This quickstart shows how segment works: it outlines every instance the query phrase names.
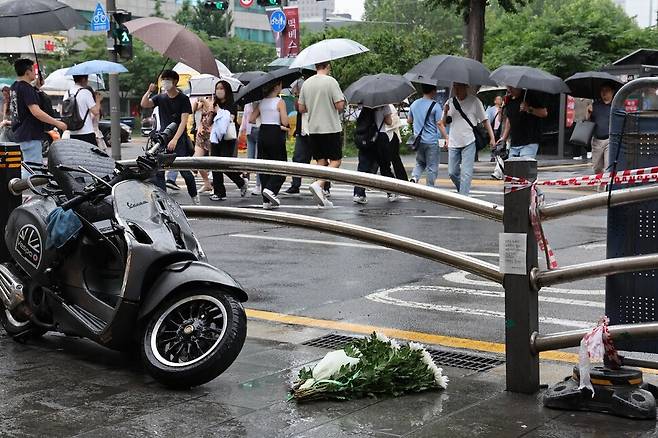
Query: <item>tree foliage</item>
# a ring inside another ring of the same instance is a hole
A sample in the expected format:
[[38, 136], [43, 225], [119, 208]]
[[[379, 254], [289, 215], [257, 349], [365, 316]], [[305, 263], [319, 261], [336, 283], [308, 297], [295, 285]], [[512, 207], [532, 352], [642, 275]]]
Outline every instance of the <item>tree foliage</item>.
[[436, 37], [437, 49], [441, 50], [440, 45], [450, 40], [452, 44], [457, 45], [461, 44], [463, 33], [463, 24], [454, 7], [448, 7], [441, 10], [432, 10], [432, 6], [429, 0], [365, 0], [364, 6], [365, 10], [364, 20], [369, 21], [407, 23], [405, 24], [391, 25], [400, 32], [414, 32], [420, 29], [432, 31]]
[[611, 0], [542, 0], [520, 10], [517, 14], [512, 15], [501, 11], [492, 11], [488, 18], [489, 25], [486, 36], [485, 53], [485, 63], [492, 69], [504, 64], [527, 65], [540, 68], [562, 77], [566, 77], [578, 71], [595, 70], [639, 48], [646, 47], [655, 47], [658, 43], [658, 32], [654, 29], [641, 29]]
[[333, 75], [344, 88], [364, 75], [382, 73], [402, 74], [427, 57], [437, 54], [461, 54], [461, 49], [453, 37], [442, 42], [438, 41], [435, 33], [427, 29], [418, 28], [411, 32], [403, 32], [393, 29], [389, 26], [356, 25], [337, 28], [332, 28], [323, 33], [307, 34], [303, 36], [303, 43], [304, 47], [326, 38], [349, 38], [361, 43], [370, 49], [369, 53], [335, 61], [332, 65]]
[[152, 16], [162, 18], [164, 18], [164, 14], [162, 10], [162, 0], [155, 0], [154, 5], [154, 10], [153, 14], [150, 15]]
[[181, 6], [173, 18], [176, 22], [198, 32], [202, 32], [209, 36], [218, 37], [223, 37], [227, 36], [227, 29], [232, 25], [232, 14], [228, 12], [209, 12], [202, 7], [201, 2], [192, 3], [191, 0], [184, 0]]

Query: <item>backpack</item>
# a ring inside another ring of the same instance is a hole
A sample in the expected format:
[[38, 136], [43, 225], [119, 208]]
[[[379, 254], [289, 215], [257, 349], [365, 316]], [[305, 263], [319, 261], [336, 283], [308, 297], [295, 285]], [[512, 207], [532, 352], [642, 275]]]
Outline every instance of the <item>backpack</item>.
[[89, 112], [88, 109], [83, 119], [82, 117], [81, 119], [78, 107], [77, 96], [79, 92], [83, 90], [81, 87], [74, 95], [69, 94], [63, 101], [61, 110], [62, 120], [67, 126], [69, 131], [76, 131], [82, 129]]
[[356, 125], [354, 139], [356, 147], [361, 150], [365, 150], [373, 147], [375, 143], [379, 129], [378, 128], [375, 121], [375, 111], [374, 109], [363, 107], [356, 121]]

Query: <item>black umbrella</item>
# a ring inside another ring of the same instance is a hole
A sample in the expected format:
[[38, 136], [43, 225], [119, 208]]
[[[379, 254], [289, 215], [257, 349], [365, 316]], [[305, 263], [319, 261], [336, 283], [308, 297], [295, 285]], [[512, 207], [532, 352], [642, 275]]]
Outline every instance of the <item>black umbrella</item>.
[[386, 74], [379, 74], [365, 76], [356, 81], [347, 88], [344, 93], [345, 97], [350, 104], [359, 104], [371, 108], [375, 108], [384, 105], [398, 103], [415, 93], [415, 88], [409, 81], [400, 75]]
[[441, 86], [448, 86], [452, 83], [464, 83], [470, 85], [496, 85], [490, 78], [490, 71], [481, 63], [473, 59], [450, 55], [437, 55], [426, 59], [415, 66], [403, 76], [412, 82]]
[[263, 99], [265, 96], [263, 90], [268, 85], [281, 81], [284, 88], [289, 87], [295, 80], [301, 76], [301, 73], [299, 69], [282, 68], [277, 70], [263, 74], [251, 82], [245, 87], [241, 88], [236, 97], [236, 103], [242, 105]]
[[37, 65], [38, 61], [32, 34], [50, 32], [70, 29], [78, 25], [87, 24], [87, 22], [76, 10], [65, 4], [54, 0], [10, 0], [0, 3], [0, 37], [19, 37], [30, 35]]
[[244, 72], [235, 74], [235, 77], [246, 86], [247, 85], [254, 80], [261, 76], [267, 74], [263, 71], [246, 71], [248, 72]]
[[619, 79], [609, 73], [596, 71], [585, 72], [577, 73], [565, 80], [565, 82], [571, 90], [571, 95], [575, 97], [594, 99], [600, 97], [600, 90], [602, 86], [607, 85], [611, 86], [614, 90], [620, 88], [623, 84]]
[[514, 66], [504, 65], [495, 70], [491, 75], [491, 79], [501, 86], [509, 86], [523, 89], [541, 91], [551, 94], [570, 93], [569, 88], [562, 79], [539, 69], [525, 66]]

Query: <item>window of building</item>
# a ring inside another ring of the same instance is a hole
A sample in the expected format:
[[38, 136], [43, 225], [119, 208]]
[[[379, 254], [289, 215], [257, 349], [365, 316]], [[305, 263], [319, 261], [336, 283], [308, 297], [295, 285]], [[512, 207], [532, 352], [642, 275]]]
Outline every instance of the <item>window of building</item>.
[[235, 36], [241, 39], [245, 40], [258, 42], [265, 43], [274, 43], [274, 39], [271, 31], [267, 30], [252, 29], [246, 28], [237, 27], [233, 30], [235, 31]]

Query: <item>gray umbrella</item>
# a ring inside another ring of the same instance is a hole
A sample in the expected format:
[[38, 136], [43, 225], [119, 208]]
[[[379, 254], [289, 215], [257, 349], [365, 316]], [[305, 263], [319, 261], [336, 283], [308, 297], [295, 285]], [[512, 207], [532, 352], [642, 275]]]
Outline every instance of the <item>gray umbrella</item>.
[[600, 90], [602, 86], [607, 85], [611, 86], [614, 90], [620, 88], [623, 84], [619, 79], [609, 73], [596, 71], [578, 73], [566, 79], [565, 82], [571, 90], [571, 95], [575, 97], [594, 99], [600, 97]]
[[524, 66], [514, 66], [504, 65], [495, 70], [491, 75], [491, 79], [501, 86], [511, 86], [511, 87], [545, 92], [551, 94], [570, 93], [570, 89], [561, 78], [558, 77], [536, 68]]
[[266, 73], [255, 79], [246, 86], [240, 89], [235, 99], [236, 103], [242, 105], [263, 99], [265, 97], [264, 90], [268, 85], [281, 81], [284, 88], [288, 87], [297, 79], [301, 76], [301, 71], [297, 69], [281, 68], [281, 69]]
[[381, 74], [364, 76], [349, 86], [344, 93], [345, 97], [350, 104], [359, 104], [370, 108], [374, 108], [389, 104], [393, 104], [401, 102], [416, 92], [413, 85], [406, 79], [400, 75], [386, 74]]
[[450, 55], [436, 55], [422, 61], [403, 76], [412, 82], [441, 86], [448, 86], [452, 83], [464, 83], [470, 85], [496, 85], [490, 78], [490, 71], [478, 61], [468, 58]]
[[66, 30], [70, 29], [78, 25], [87, 24], [86, 20], [74, 9], [63, 3], [53, 0], [11, 0], [0, 3], [0, 37], [19, 37], [30, 35], [37, 65], [38, 61], [32, 34]]

